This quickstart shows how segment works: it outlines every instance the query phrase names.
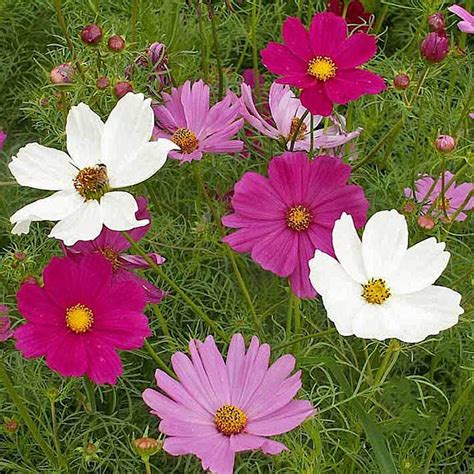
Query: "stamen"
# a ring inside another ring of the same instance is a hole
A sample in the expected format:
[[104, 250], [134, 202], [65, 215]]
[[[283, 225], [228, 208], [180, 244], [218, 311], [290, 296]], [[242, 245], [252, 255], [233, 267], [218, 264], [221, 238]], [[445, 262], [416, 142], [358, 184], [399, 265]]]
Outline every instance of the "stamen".
[[290, 133], [289, 131], [288, 141], [289, 141], [293, 140], [297, 130], [299, 131], [296, 137], [296, 140], [302, 140], [304, 139], [307, 132], [307, 126], [304, 122], [300, 124], [299, 130], [298, 130], [298, 126], [300, 122], [300, 118], [296, 117], [294, 117], [291, 122]]
[[66, 315], [65, 319], [67, 327], [77, 334], [88, 332], [91, 328], [93, 324], [94, 320], [93, 310], [82, 304], [76, 304], [66, 310]]
[[324, 82], [334, 77], [336, 74], [337, 67], [331, 58], [327, 57], [318, 56], [309, 61], [308, 66], [307, 73]]
[[451, 199], [447, 197], [444, 197], [444, 199], [440, 196], [439, 195], [438, 202], [438, 208], [443, 211], [448, 211], [450, 208], [451, 203]]
[[214, 419], [215, 425], [218, 431], [227, 436], [241, 433], [245, 427], [247, 423], [247, 417], [245, 413], [239, 408], [235, 406], [231, 405], [224, 405], [216, 411]]
[[115, 251], [110, 247], [100, 248], [100, 252], [107, 260], [111, 262], [113, 269], [113, 270], [117, 270], [121, 268], [122, 264], [119, 258], [121, 256]]
[[171, 138], [171, 140], [180, 147], [182, 153], [189, 154], [195, 151], [199, 147], [199, 142], [195, 134], [190, 130], [186, 128], [178, 128], [174, 133]]
[[81, 196], [87, 200], [99, 200], [106, 192], [110, 190], [106, 165], [100, 164], [92, 167], [87, 167], [80, 170], [73, 183], [75, 188]]
[[286, 218], [287, 226], [291, 229], [300, 232], [308, 229], [310, 225], [312, 220], [312, 216], [309, 210], [303, 206], [299, 205], [289, 209], [287, 213]]
[[386, 287], [386, 282], [382, 279], [377, 279], [371, 278], [367, 283], [362, 285], [363, 290], [362, 292], [362, 296], [368, 303], [373, 304], [381, 304], [385, 302], [391, 295], [390, 289]]

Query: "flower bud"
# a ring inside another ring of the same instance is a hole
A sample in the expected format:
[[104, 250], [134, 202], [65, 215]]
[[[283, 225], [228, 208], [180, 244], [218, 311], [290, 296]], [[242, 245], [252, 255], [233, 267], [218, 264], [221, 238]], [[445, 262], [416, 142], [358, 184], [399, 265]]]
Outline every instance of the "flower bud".
[[103, 90], [109, 87], [110, 83], [109, 79], [105, 76], [102, 76], [98, 78], [96, 82], [96, 86], [99, 90]]
[[23, 261], [25, 260], [27, 256], [25, 252], [19, 251], [17, 253], [16, 251], [13, 255], [14, 258], [19, 261]]
[[407, 200], [403, 205], [401, 209], [402, 214], [407, 215], [414, 213], [416, 210], [416, 205], [413, 200], [409, 199], [411, 200]]
[[148, 57], [150, 58], [151, 63], [155, 66], [157, 70], [162, 70], [167, 68], [168, 64], [168, 58], [166, 46], [164, 44], [157, 42], [150, 44], [147, 50]]
[[83, 28], [80, 34], [81, 40], [86, 44], [91, 45], [95, 45], [99, 43], [102, 38], [102, 31], [100, 27], [95, 24], [89, 24]]
[[407, 74], [401, 73], [395, 76], [393, 80], [393, 84], [395, 88], [400, 90], [404, 90], [408, 88], [410, 84], [410, 78]]
[[448, 39], [445, 35], [438, 32], [432, 32], [427, 35], [421, 44], [420, 50], [422, 55], [428, 62], [433, 63], [439, 63], [445, 58], [448, 53], [449, 49], [449, 43]]
[[124, 96], [129, 92], [133, 92], [133, 88], [129, 81], [122, 81], [117, 83], [114, 87], [114, 93], [118, 100]]
[[2, 150], [4, 146], [4, 144], [7, 138], [7, 134], [1, 129], [0, 130], [0, 150]]
[[118, 52], [122, 51], [125, 47], [125, 40], [120, 36], [118, 35], [114, 35], [109, 38], [108, 43], [108, 49], [113, 52]]
[[433, 219], [430, 215], [423, 215], [418, 217], [417, 222], [419, 227], [425, 230], [431, 230], [435, 227], [435, 223]]
[[64, 63], [52, 69], [49, 75], [50, 79], [53, 84], [68, 84], [73, 82], [75, 74], [75, 70], [74, 66], [70, 63]]
[[59, 393], [58, 389], [55, 387], [51, 387], [46, 390], [46, 394], [48, 398], [51, 402], [55, 402], [57, 400]]
[[428, 17], [428, 25], [430, 29], [430, 31], [435, 32], [444, 32], [445, 28], [445, 19], [443, 14], [441, 13], [434, 13]]
[[439, 135], [435, 141], [435, 147], [439, 152], [444, 153], [448, 153], [454, 150], [456, 146], [456, 141], [454, 137], [447, 135]]
[[145, 437], [133, 440], [133, 447], [136, 453], [143, 458], [144, 457], [149, 457], [155, 454], [160, 450], [162, 446], [162, 442], [159, 441], [153, 438]]
[[11, 434], [15, 433], [18, 429], [19, 425], [18, 421], [14, 418], [5, 418], [4, 421], [3, 427], [6, 432]]
[[48, 98], [44, 97], [42, 97], [39, 102], [39, 105], [44, 108], [48, 106], [49, 104], [49, 102]]

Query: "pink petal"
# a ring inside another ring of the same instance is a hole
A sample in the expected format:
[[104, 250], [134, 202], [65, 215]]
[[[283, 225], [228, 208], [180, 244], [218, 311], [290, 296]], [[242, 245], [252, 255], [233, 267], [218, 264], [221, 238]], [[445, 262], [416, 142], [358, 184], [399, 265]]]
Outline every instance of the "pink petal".
[[300, 298], [313, 298], [317, 295], [311, 283], [309, 277], [309, 261], [314, 255], [316, 249], [310, 240], [307, 233], [302, 233], [299, 240], [297, 265], [293, 273], [289, 276], [290, 286], [293, 293]]
[[336, 76], [324, 83], [325, 90], [330, 100], [339, 104], [345, 104], [352, 100], [356, 100], [361, 96], [365, 94], [377, 94], [383, 91], [386, 87], [383, 78], [369, 71], [360, 69], [345, 69], [338, 70]]
[[280, 453], [284, 450], [288, 450], [285, 445], [276, 441], [264, 438], [264, 437], [244, 433], [231, 436], [230, 441], [231, 449], [235, 452], [240, 452], [261, 449], [266, 454], [275, 455]]
[[122, 373], [122, 363], [116, 351], [110, 347], [104, 344], [100, 337], [90, 337], [87, 342], [88, 364], [87, 375], [95, 384], [115, 384], [117, 379]]
[[317, 81], [314, 86], [309, 88], [305, 88], [301, 93], [300, 97], [302, 105], [308, 109], [313, 115], [329, 116], [333, 113], [333, 102], [326, 93], [323, 83], [319, 81]]
[[361, 33], [356, 33], [345, 39], [343, 43], [338, 50], [333, 59], [337, 67], [343, 69], [347, 69], [354, 68], [363, 64], [370, 60], [376, 53], [377, 49], [375, 36], [360, 32]]
[[[126, 269], [146, 269], [150, 266], [146, 260], [142, 257], [138, 255], [132, 255], [124, 254], [119, 257], [120, 261]], [[156, 265], [162, 265], [165, 261], [164, 257], [156, 253], [149, 253], [148, 256]]]
[[85, 374], [89, 366], [88, 359], [88, 352], [90, 351], [89, 342], [90, 337], [69, 332], [63, 333], [61, 339], [57, 338], [53, 344], [49, 344], [46, 356], [46, 362], [49, 368], [56, 371], [61, 375], [67, 377], [76, 376], [81, 376]]
[[307, 63], [293, 54], [286, 46], [274, 42], [270, 42], [265, 49], [261, 51], [262, 61], [265, 66], [273, 73], [285, 76], [288, 75], [297, 77], [300, 76], [306, 76], [307, 68]]
[[[146, 305], [145, 301], [144, 290], [137, 282], [126, 279], [124, 282], [116, 281], [114, 285], [105, 286], [102, 292], [96, 296], [93, 302], [89, 307], [94, 311], [95, 325], [102, 327], [107, 327], [107, 318], [101, 316], [110, 312], [114, 312], [119, 310], [135, 312], [142, 312]], [[85, 298], [78, 301], [84, 304], [88, 304]]]
[[30, 323], [19, 326], [14, 332], [14, 336], [16, 340], [16, 349], [22, 352], [23, 356], [27, 358], [34, 358], [44, 356], [48, 351], [50, 347], [53, 347], [61, 341], [66, 332], [65, 325], [62, 330], [51, 329], [51, 327]]
[[177, 436], [183, 438], [190, 438], [208, 436], [218, 433], [217, 429], [215, 427], [214, 423], [207, 423], [197, 422], [185, 416], [180, 416], [185, 414], [181, 408], [179, 408], [179, 415], [174, 417], [166, 418], [160, 422], [159, 427], [160, 432], [169, 436]]
[[309, 33], [314, 54], [314, 56], [332, 57], [345, 39], [347, 35], [346, 23], [343, 18], [328, 12], [324, 12], [315, 14], [312, 20]]
[[45, 290], [34, 283], [25, 282], [21, 286], [17, 294], [18, 310], [23, 317], [36, 325], [44, 325], [49, 327], [49, 331], [53, 327], [65, 327], [65, 309], [54, 302], [48, 295]]
[[283, 24], [282, 30], [282, 34], [285, 45], [295, 56], [300, 58], [306, 62], [309, 62], [315, 55], [311, 48], [309, 34], [299, 18], [288, 17]]
[[231, 396], [231, 403], [233, 404], [237, 403], [245, 372], [245, 341], [241, 334], [234, 334], [231, 340], [226, 361], [226, 365], [229, 381]]
[[149, 304], [157, 304], [161, 302], [168, 294], [168, 293], [158, 288], [142, 277], [133, 273], [133, 272], [124, 269], [120, 269], [115, 272], [114, 277], [114, 282], [131, 282], [136, 285], [140, 286], [144, 293], [145, 302]]

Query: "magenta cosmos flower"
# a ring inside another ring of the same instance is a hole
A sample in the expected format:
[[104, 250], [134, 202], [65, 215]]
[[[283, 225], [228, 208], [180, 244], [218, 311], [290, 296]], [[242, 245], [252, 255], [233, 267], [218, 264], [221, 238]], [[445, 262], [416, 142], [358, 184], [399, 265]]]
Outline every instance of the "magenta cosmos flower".
[[2, 150], [4, 146], [4, 144], [7, 138], [7, 134], [0, 128], [0, 150]]
[[462, 19], [457, 25], [459, 30], [465, 33], [470, 34], [474, 34], [474, 16], [464, 8], [458, 5], [453, 5], [447, 9]]
[[204, 153], [233, 153], [241, 151], [243, 147], [243, 141], [232, 139], [243, 126], [243, 120], [240, 116], [240, 105], [236, 96], [230, 91], [223, 100], [210, 107], [210, 88], [201, 80], [192, 84], [188, 81], [178, 88], [173, 88], [170, 94], [163, 93], [164, 105], [157, 105], [153, 107], [156, 119], [155, 138], [168, 138], [181, 148], [170, 153], [169, 156], [179, 160], [183, 163], [201, 159]]
[[171, 362], [178, 377], [178, 382], [160, 370], [156, 370], [156, 383], [163, 393], [147, 388], [143, 394], [144, 401], [161, 420], [159, 430], [169, 436], [164, 442], [164, 450], [173, 456], [193, 454], [201, 459], [203, 468], [218, 474], [232, 474], [235, 456], [237, 452], [261, 449], [266, 454], [275, 455], [287, 449], [285, 445], [266, 437], [289, 432], [315, 413], [309, 401], [293, 399], [301, 387], [301, 370], [290, 376], [295, 366], [295, 358], [288, 354], [281, 357], [269, 367], [270, 349], [269, 344], [260, 344], [257, 337], [253, 337], [246, 354], [243, 336], [237, 333], [231, 340], [226, 361], [222, 358], [211, 335], [204, 341], [191, 341], [189, 345], [191, 360], [179, 351], [172, 356]]
[[304, 152], [288, 152], [272, 159], [269, 165], [268, 178], [253, 172], [247, 172], [235, 186], [232, 201], [234, 213], [226, 216], [222, 220], [224, 225], [238, 230], [222, 239], [238, 252], [251, 252], [252, 259], [264, 268], [282, 277], [289, 277], [292, 290], [299, 298], [315, 298], [316, 293], [310, 282], [308, 261], [313, 257], [316, 249], [334, 256], [332, 241], [332, 232], [335, 222], [344, 212], [351, 214], [358, 228], [365, 224], [369, 204], [360, 186], [347, 184], [350, 174], [350, 166], [343, 163], [341, 159], [322, 155], [310, 161]]
[[[444, 183], [445, 191], [443, 200], [441, 194], [442, 184], [442, 180], [441, 176], [437, 179], [436, 184], [431, 176], [425, 175], [416, 181], [415, 186], [415, 196], [411, 188], [405, 188], [404, 193], [407, 198], [413, 198], [420, 203], [424, 203], [423, 208], [423, 213], [426, 214], [432, 206], [433, 207], [431, 213], [435, 216], [442, 218], [445, 214], [449, 217], [456, 213], [467, 198], [470, 193], [474, 191], [474, 183], [465, 183], [458, 185], [453, 180], [449, 187], [447, 186], [454, 176], [451, 172], [446, 171], [444, 175]], [[464, 212], [470, 209], [474, 206], [474, 197], [472, 197], [463, 208]], [[463, 221], [468, 217], [465, 213], [460, 211], [455, 220], [459, 221]]]
[[263, 63], [272, 72], [282, 76], [277, 82], [301, 88], [301, 103], [314, 114], [329, 116], [333, 110], [333, 103], [346, 104], [366, 94], [378, 94], [386, 88], [383, 78], [369, 71], [358, 68], [374, 56], [377, 49], [375, 36], [360, 32], [347, 37], [346, 20], [329, 12], [315, 14], [308, 32], [299, 19], [290, 17], [284, 22], [282, 32], [284, 45], [272, 42], [261, 52]]
[[143, 313], [145, 302], [144, 290], [133, 281], [119, 282], [113, 279], [112, 266], [106, 259], [96, 255], [86, 255], [79, 260], [54, 257], [43, 271], [44, 286], [31, 282], [23, 283], [17, 294], [18, 309], [28, 322], [15, 330], [16, 346], [26, 358], [36, 358], [45, 356], [48, 367], [64, 376], [77, 377], [86, 375], [97, 384], [115, 384], [117, 378], [122, 372], [122, 365], [116, 349], [131, 350], [141, 348], [145, 338], [151, 335], [147, 318]]
[[[295, 150], [309, 151], [311, 146], [311, 120], [310, 115], [303, 119], [303, 123], [299, 126], [300, 119], [306, 110], [301, 104], [300, 100], [294, 95], [289, 86], [279, 84], [274, 82], [270, 88], [269, 95], [269, 108], [272, 117], [271, 121], [264, 119], [258, 111], [254, 103], [251, 87], [246, 84], [241, 85], [242, 97], [241, 95], [242, 114], [246, 121], [262, 134], [285, 144], [288, 148], [298, 130], [297, 139], [294, 146]], [[350, 133], [345, 133], [342, 129], [339, 121], [332, 119], [333, 124], [326, 129], [322, 128], [316, 129], [322, 120], [322, 116], [316, 115], [313, 119], [313, 149], [323, 148], [328, 149], [340, 146], [357, 137], [361, 133], [362, 128]]]
[[[133, 270], [148, 269], [149, 265], [143, 257], [135, 255], [130, 255], [126, 253], [130, 248], [130, 245], [120, 232], [103, 227], [102, 231], [98, 237], [91, 241], [79, 241], [73, 246], [69, 247], [65, 247], [66, 253], [73, 258], [88, 254], [100, 254], [112, 263], [114, 279], [119, 282], [123, 282], [132, 281], [140, 285], [145, 290], [145, 298], [147, 303], [160, 303], [162, 299], [166, 296], [165, 292], [151, 284], [144, 278], [132, 272]], [[148, 200], [144, 197], [139, 197], [136, 199], [138, 206], [138, 210], [135, 215], [137, 220], [147, 219], [150, 223], [145, 226], [136, 228], [128, 232], [131, 237], [137, 242], [143, 238], [149, 230], [151, 223], [151, 216], [147, 208]], [[155, 264], [160, 265], [164, 263], [165, 259], [157, 253], [149, 253], [148, 256], [152, 259]]]

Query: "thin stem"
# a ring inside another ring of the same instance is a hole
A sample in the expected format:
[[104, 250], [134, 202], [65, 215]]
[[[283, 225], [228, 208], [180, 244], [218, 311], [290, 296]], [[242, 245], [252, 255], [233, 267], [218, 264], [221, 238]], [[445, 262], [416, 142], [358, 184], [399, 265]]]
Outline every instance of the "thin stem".
[[151, 356], [154, 361], [170, 376], [174, 376], [173, 372], [169, 369], [168, 365], [164, 362], [148, 341], [149, 340], [145, 340], [144, 342], [144, 346], [145, 348]]
[[84, 386], [88, 401], [91, 413], [96, 412], [96, 411], [95, 388], [92, 382], [88, 377], [84, 377]]
[[288, 310], [287, 314], [286, 329], [286, 336], [288, 339], [291, 333], [292, 323], [293, 307], [294, 307], [292, 303], [293, 298], [293, 294], [290, 288], [289, 293]]
[[0, 187], [12, 186], [17, 185], [17, 182], [15, 181], [2, 181], [4, 182], [0, 182]]
[[310, 143], [309, 158], [312, 159], [313, 159], [314, 155], [314, 118], [313, 114], [310, 114]]
[[162, 331], [166, 338], [171, 339], [171, 335], [169, 331], [166, 319], [160, 309], [158, 304], [152, 304], [152, 309], [158, 320]]
[[373, 385], [378, 385], [383, 383], [391, 370], [395, 364], [398, 358], [400, 351], [400, 345], [398, 341], [393, 338], [390, 342], [383, 359], [374, 379]]
[[305, 110], [305, 111], [298, 122], [297, 126], [291, 138], [290, 149], [290, 151], [294, 151], [294, 147], [302, 125], [303, 124], [305, 119], [308, 115], [309, 114], [309, 110]]
[[143, 461], [145, 465], [145, 470], [146, 474], [150, 474], [152, 473], [150, 463], [148, 458], [143, 458]]
[[61, 28], [68, 48], [74, 58], [74, 47], [70, 36], [68, 31], [64, 15], [62, 11], [62, 0], [53, 0], [53, 2], [55, 9], [58, 22]]
[[154, 270], [156, 274], [166, 282], [191, 308], [195, 313], [225, 341], [227, 341], [228, 337], [225, 332], [221, 329], [219, 325], [206, 315], [201, 308], [195, 304], [179, 286], [165, 274], [163, 270], [156, 264], [133, 238], [126, 232], [122, 232], [122, 234], [130, 244], [133, 251], [137, 252], [149, 264], [150, 268]]
[[58, 434], [56, 415], [55, 402], [55, 400], [51, 399], [50, 400], [51, 413], [52, 425], [52, 429], [54, 442], [57, 454], [62, 466], [67, 466], [61, 450]]
[[217, 32], [217, 21], [213, 9], [211, 2], [207, 0], [207, 5], [210, 21], [211, 19], [211, 29], [214, 47], [216, 59], [218, 76], [218, 99], [221, 100], [223, 96], [224, 86], [224, 77], [221, 58], [220, 49]]
[[330, 328], [330, 329], [316, 333], [303, 336], [294, 339], [272, 347], [273, 351], [279, 350], [284, 348], [309, 339], [314, 339], [319, 338], [330, 335], [336, 332], [336, 328]]
[[448, 232], [458, 216], [465, 208], [467, 206], [471, 199], [474, 195], [474, 191], [469, 191], [471, 192], [467, 195], [465, 199], [454, 213], [449, 217], [450, 221], [450, 223], [447, 229]]
[[252, 45], [252, 57], [254, 74], [255, 90], [256, 99], [257, 103], [260, 103], [260, 98], [261, 94], [259, 78], [258, 71], [259, 59], [258, 55], [257, 34], [258, 19], [257, 10], [258, 0], [254, 0], [252, 7], [251, 17]]
[[459, 129], [462, 122], [467, 119], [467, 115], [468, 111], [471, 106], [472, 94], [473, 96], [474, 91], [474, 87], [470, 89], [470, 92], [466, 101], [463, 109], [454, 130], [455, 133], [457, 133]]
[[[292, 293], [292, 303], [294, 307], [294, 332], [297, 337], [301, 336], [301, 324], [300, 303], [300, 299]], [[299, 348], [299, 344], [297, 341], [294, 346], [295, 353], [296, 352], [297, 352]]]
[[201, 39], [200, 44], [201, 42], [201, 61], [204, 81], [207, 83], [209, 78], [208, 55], [208, 47], [207, 38], [205, 34], [203, 18], [200, 2], [197, 2], [196, 6], [197, 10], [198, 22], [199, 32]]
[[31, 434], [46, 456], [52, 466], [57, 466], [57, 461], [56, 456], [52, 449], [51, 449], [38, 430], [37, 426], [30, 416], [26, 407], [17, 392], [5, 368], [2, 360], [0, 360], [0, 379], [6, 390], [9, 396], [13, 402]]
[[135, 43], [136, 39], [137, 22], [138, 16], [138, 8], [139, 8], [138, 4], [139, 0], [132, 0], [131, 9], [131, 39], [132, 43]]

